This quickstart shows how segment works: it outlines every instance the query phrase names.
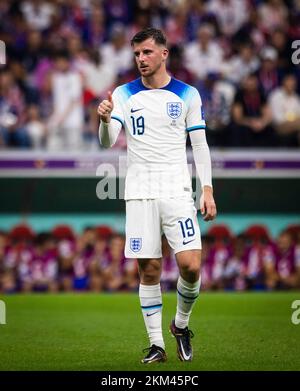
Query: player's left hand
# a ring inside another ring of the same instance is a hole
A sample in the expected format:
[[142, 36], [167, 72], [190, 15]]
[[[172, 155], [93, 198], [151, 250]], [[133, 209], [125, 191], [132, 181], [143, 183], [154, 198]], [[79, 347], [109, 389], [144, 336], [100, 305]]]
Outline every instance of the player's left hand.
[[213, 190], [212, 188], [208, 186], [204, 186], [202, 194], [200, 200], [200, 207], [201, 213], [204, 217], [203, 216], [204, 221], [208, 221], [212, 220], [216, 217], [217, 213], [216, 205], [214, 199], [213, 194]]

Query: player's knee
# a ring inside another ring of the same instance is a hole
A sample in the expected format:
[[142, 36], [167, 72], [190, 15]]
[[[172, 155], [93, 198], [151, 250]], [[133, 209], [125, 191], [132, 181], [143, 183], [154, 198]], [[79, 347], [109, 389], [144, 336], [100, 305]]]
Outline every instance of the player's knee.
[[157, 263], [147, 263], [145, 264], [140, 264], [139, 267], [140, 276], [142, 283], [149, 284], [154, 284], [159, 282], [160, 276], [161, 266]]
[[193, 259], [192, 259], [188, 262], [182, 265], [181, 264], [180, 270], [181, 268], [181, 275], [188, 281], [192, 281], [190, 282], [196, 281], [199, 279], [200, 275], [200, 263], [199, 259], [195, 259], [197, 258]]
[[152, 270], [147, 270], [140, 273], [141, 281], [142, 283], [147, 284], [157, 284], [159, 281], [159, 274]]

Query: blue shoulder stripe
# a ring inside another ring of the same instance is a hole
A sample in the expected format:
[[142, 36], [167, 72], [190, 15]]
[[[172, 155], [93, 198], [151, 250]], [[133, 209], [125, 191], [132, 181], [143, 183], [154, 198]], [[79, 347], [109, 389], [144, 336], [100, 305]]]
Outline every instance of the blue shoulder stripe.
[[[164, 87], [160, 88], [162, 90], [166, 90], [174, 93], [180, 98], [187, 103], [197, 94], [197, 89], [181, 81], [174, 78], [171, 78], [170, 82]], [[147, 91], [152, 90], [143, 85], [141, 78], [132, 81], [117, 88], [122, 98], [126, 101], [133, 95], [134, 95], [141, 91]]]
[[189, 132], [200, 129], [206, 129], [206, 126], [204, 125], [195, 125], [197, 126], [193, 126], [186, 129], [187, 132]]
[[190, 90], [190, 86], [185, 83], [173, 78], [172, 77], [168, 85], [162, 88], [163, 90], [167, 90], [174, 93], [175, 94], [180, 98], [183, 100], [185, 100], [186, 96]]
[[111, 120], [112, 119], [119, 121], [122, 125], [123, 126], [124, 126], [124, 122], [120, 117], [116, 116], [111, 116]]
[[134, 95], [141, 91], [148, 90], [148, 88], [144, 86], [141, 80], [141, 78], [138, 78], [138, 79], [123, 85], [118, 88], [120, 94], [122, 98], [126, 101], [133, 95]]

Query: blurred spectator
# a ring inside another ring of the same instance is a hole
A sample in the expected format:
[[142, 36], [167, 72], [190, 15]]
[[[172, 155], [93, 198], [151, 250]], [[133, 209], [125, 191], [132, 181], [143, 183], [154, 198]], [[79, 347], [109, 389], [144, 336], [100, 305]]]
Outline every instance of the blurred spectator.
[[224, 289], [224, 278], [225, 266], [231, 254], [230, 244], [231, 238], [231, 233], [227, 227], [222, 225], [214, 225], [208, 232], [209, 236], [212, 240], [207, 257], [207, 263], [208, 271], [210, 282], [210, 289]]
[[186, 33], [186, 24], [187, 20], [186, 17], [186, 13], [182, 5], [179, 5], [174, 7], [170, 14], [167, 18], [165, 27], [165, 31], [169, 46], [178, 45], [182, 45], [187, 40]]
[[278, 54], [278, 58], [277, 63], [279, 68], [282, 72], [286, 72], [290, 70], [291, 70], [292, 66], [291, 58], [292, 54], [291, 49], [291, 44], [285, 31], [280, 29], [276, 29], [271, 35], [269, 41], [270, 45], [274, 47], [276, 50]]
[[197, 85], [199, 91], [201, 95], [204, 112], [204, 115], [207, 126], [207, 130], [206, 134], [209, 145], [216, 146], [225, 146], [228, 142], [228, 129], [231, 119], [231, 108], [234, 97], [235, 91], [234, 87], [226, 81], [221, 79], [221, 75], [214, 73], [209, 73], [205, 79]]
[[232, 58], [228, 61], [223, 63], [222, 67], [222, 71], [226, 79], [236, 85], [240, 84], [245, 77], [256, 71], [259, 67], [259, 61], [255, 53], [254, 48], [252, 44], [248, 42], [241, 45], [239, 49], [238, 54]]
[[138, 261], [135, 259], [127, 259], [126, 261], [125, 259], [124, 272], [124, 284], [123, 289], [127, 291], [137, 291], [139, 286], [140, 281], [139, 277], [138, 268]]
[[135, 260], [129, 259], [124, 258], [124, 250], [125, 240], [124, 235], [116, 234], [111, 237], [109, 244], [109, 253], [108, 260], [107, 264], [103, 264], [103, 279], [105, 288], [109, 291], [124, 290], [136, 290], [139, 284], [137, 264], [136, 265]]
[[64, 150], [68, 149], [79, 150], [82, 146], [82, 138], [84, 115], [82, 102], [83, 86], [82, 80], [79, 73], [70, 69], [70, 60], [68, 51], [57, 53], [55, 60], [55, 70], [52, 75], [53, 105], [53, 113], [48, 122], [49, 135], [47, 148], [51, 150]]
[[121, 0], [104, 0], [103, 3], [103, 7], [105, 15], [106, 15], [107, 21], [109, 24], [107, 27], [113, 26], [118, 23], [125, 24], [123, 25], [128, 24], [131, 19], [131, 11], [130, 2]]
[[53, 112], [53, 99], [52, 90], [51, 71], [49, 70], [50, 71], [45, 71], [45, 74], [41, 77], [39, 88], [39, 101], [38, 103], [41, 116], [44, 122], [46, 127], [47, 127], [47, 122]]
[[27, 104], [38, 104], [38, 92], [31, 77], [27, 72], [25, 68], [21, 63], [16, 60], [11, 60], [9, 69], [10, 69], [12, 77], [15, 83], [20, 89], [26, 103]]
[[91, 261], [89, 265], [90, 279], [90, 289], [95, 292], [100, 292], [103, 288], [105, 283], [104, 278], [104, 274], [103, 269], [108, 263], [108, 258], [109, 256], [108, 251], [107, 242], [104, 237], [99, 236], [96, 240], [95, 245], [93, 256]]
[[243, 266], [245, 250], [245, 238], [242, 234], [237, 236], [237, 237], [233, 239], [232, 253], [228, 259], [225, 266], [224, 271], [224, 289], [229, 290], [245, 290], [246, 286], [243, 276]]
[[103, 63], [99, 50], [90, 50], [82, 49], [81, 54], [81, 62], [77, 64], [77, 68], [80, 72], [83, 78], [83, 97], [85, 112], [85, 118], [86, 122], [83, 136], [84, 140], [84, 149], [88, 150], [93, 149], [97, 149], [99, 145], [98, 137], [99, 117], [97, 113], [97, 108], [100, 100], [106, 97], [108, 90], [111, 90], [116, 80], [116, 75], [114, 67], [107, 63]]
[[134, 35], [138, 32], [146, 28], [151, 25], [150, 19], [150, 15], [148, 11], [144, 9], [137, 9], [133, 17], [133, 22], [128, 28], [127, 33], [127, 37], [128, 43]]
[[207, 12], [206, 5], [204, 0], [190, 0], [184, 2], [184, 6], [186, 15], [186, 25], [187, 41], [193, 41], [197, 39], [199, 27], [200, 26], [206, 23], [211, 23], [215, 22], [215, 18]]
[[245, 233], [247, 244], [247, 249], [246, 247], [242, 276], [244, 277], [247, 289], [261, 290], [270, 289], [274, 289], [276, 283], [275, 272], [276, 261], [275, 250], [270, 241], [269, 235], [266, 229], [262, 226], [252, 226], [247, 229]]
[[196, 77], [200, 79], [204, 79], [208, 73], [213, 72], [218, 72], [223, 59], [223, 53], [222, 49], [219, 45], [214, 38], [214, 28], [208, 24], [204, 24], [199, 28], [197, 36], [197, 40], [190, 43], [185, 47], [185, 58], [187, 69]]
[[138, 10], [144, 10], [148, 13], [149, 17], [149, 23], [147, 27], [151, 26], [155, 28], [163, 28], [165, 24], [166, 19], [168, 12], [168, 7], [170, 7], [171, 1], [167, 2], [159, 0], [138, 0], [137, 3]]
[[76, 245], [75, 234], [69, 226], [65, 225], [58, 225], [52, 230], [52, 234], [56, 241], [57, 253], [59, 272], [59, 287], [64, 291], [68, 291], [72, 290], [73, 286], [73, 260], [75, 256], [76, 250]]
[[233, 108], [233, 124], [231, 128], [232, 134], [230, 143], [235, 146], [254, 147], [263, 147], [275, 145], [275, 139], [273, 130], [270, 125], [272, 119], [270, 109], [264, 96], [259, 89], [258, 80], [256, 74], [250, 74], [243, 82], [242, 88], [237, 91], [234, 101]]
[[168, 67], [169, 71], [173, 77], [182, 81], [189, 84], [194, 84], [194, 78], [193, 76], [187, 69], [184, 65], [183, 56], [183, 51], [181, 47], [176, 45], [177, 46], [172, 46], [170, 49], [169, 59], [169, 63]]
[[103, 272], [105, 287], [108, 291], [114, 291], [123, 288], [125, 283], [124, 278], [124, 274], [121, 272], [124, 271], [125, 263], [124, 252], [123, 254], [125, 240], [123, 236], [119, 235], [114, 235], [110, 240], [110, 249], [108, 261], [107, 265], [105, 265]]
[[263, 49], [266, 44], [266, 37], [259, 27], [259, 18], [258, 13], [256, 8], [252, 5], [248, 11], [248, 16], [246, 20], [239, 29], [234, 35], [231, 39], [231, 44], [232, 42], [233, 49], [240, 46], [246, 42], [250, 42], [253, 43], [258, 52]]
[[278, 59], [277, 53], [275, 49], [271, 47], [266, 47], [260, 52], [261, 61], [261, 65], [257, 73], [259, 84], [262, 91], [266, 97], [276, 88], [280, 85], [281, 74], [277, 66], [277, 57]]
[[116, 80], [116, 76], [115, 69], [108, 63], [104, 63], [102, 58], [100, 52], [95, 50], [85, 50], [84, 54], [86, 61], [82, 63], [79, 69], [82, 73], [84, 77], [84, 81], [85, 93], [89, 95], [89, 99], [93, 99], [95, 98], [98, 100], [105, 96], [107, 92], [114, 84]]
[[288, 10], [283, 0], [268, 0], [261, 3], [259, 6], [258, 10], [260, 18], [260, 25], [264, 33], [268, 34], [272, 34], [275, 29], [279, 28], [286, 29], [288, 22]]
[[95, 230], [91, 227], [87, 227], [84, 231], [82, 236], [78, 237], [77, 240], [76, 253], [73, 259], [73, 273], [74, 277], [73, 282], [73, 288], [76, 290], [86, 290], [89, 285], [89, 270], [94, 254], [94, 249], [96, 238]]
[[282, 86], [273, 91], [269, 98], [269, 102], [273, 119], [274, 127], [280, 139], [280, 145], [285, 146], [300, 146], [300, 96], [296, 93], [297, 87], [297, 80], [293, 74], [288, 74], [283, 79]]
[[41, 31], [44, 31], [49, 28], [52, 21], [52, 17], [55, 11], [55, 6], [51, 2], [40, 0], [29, 0], [27, 1], [22, 1], [21, 5], [21, 9], [24, 16], [27, 24], [33, 28], [37, 29]]
[[[19, 289], [21, 289], [18, 272], [19, 271], [20, 263], [29, 262], [32, 258], [31, 259], [32, 251], [32, 246], [34, 238], [34, 233], [28, 225], [24, 224], [20, 224], [12, 229], [6, 239], [6, 244], [4, 253], [3, 258], [3, 265], [2, 288], [5, 293], [14, 292]], [[28, 269], [28, 273], [30, 272]]]
[[33, 245], [33, 254], [19, 260], [19, 271], [22, 281], [22, 290], [26, 292], [32, 291], [42, 291], [56, 292], [58, 289], [57, 276], [58, 272], [58, 268], [55, 244], [51, 235], [47, 233], [41, 233], [36, 236]]
[[47, 54], [43, 39], [42, 32], [33, 29], [28, 31], [26, 43], [25, 47], [16, 55], [17, 59], [22, 65], [30, 75], [34, 72], [40, 59], [45, 57]]
[[225, 35], [230, 37], [237, 32], [240, 27], [246, 22], [248, 13], [247, 6], [247, 2], [244, 0], [213, 0], [207, 4], [207, 9], [215, 15], [219, 24], [221, 32]]
[[8, 241], [8, 235], [4, 231], [0, 231], [0, 292], [5, 293], [13, 293], [17, 289], [17, 285], [14, 272], [15, 261], [12, 265], [7, 263]]
[[88, 46], [95, 50], [99, 48], [99, 47], [104, 41], [106, 33], [105, 24], [105, 14], [101, 3], [97, 2], [90, 2], [90, 12], [88, 13], [88, 17], [86, 22], [83, 26], [81, 31], [83, 40]]
[[291, 289], [300, 288], [300, 263], [298, 258], [297, 260], [296, 249], [295, 245], [293, 242], [291, 233], [287, 231], [283, 231], [279, 236], [277, 240], [277, 263], [276, 261], [277, 279], [278, 287], [281, 289]]
[[115, 25], [111, 33], [110, 41], [104, 44], [100, 49], [101, 56], [104, 65], [109, 67], [114, 72], [115, 76], [120, 73], [126, 72], [130, 69], [132, 61], [133, 54], [131, 49], [126, 39], [126, 31], [124, 26], [120, 25]]
[[25, 128], [28, 135], [30, 139], [30, 145], [35, 149], [42, 148], [45, 146], [47, 131], [46, 127], [40, 115], [39, 111], [39, 107], [36, 105], [30, 105], [28, 108], [27, 121], [25, 125]]
[[29, 147], [29, 140], [24, 128], [25, 112], [25, 104], [24, 97], [20, 89], [15, 82], [12, 73], [7, 69], [5, 69], [0, 72], [0, 144], [10, 147]]

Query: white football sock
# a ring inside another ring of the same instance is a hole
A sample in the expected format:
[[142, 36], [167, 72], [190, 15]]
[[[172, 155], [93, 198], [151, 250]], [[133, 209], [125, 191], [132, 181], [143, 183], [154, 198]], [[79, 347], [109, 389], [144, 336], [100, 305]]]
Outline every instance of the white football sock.
[[145, 324], [150, 341], [150, 347], [154, 344], [164, 349], [165, 349], [165, 345], [163, 340], [162, 331], [162, 297], [160, 284], [152, 285], [146, 285], [140, 284], [139, 289], [139, 294], [141, 306]]
[[193, 305], [198, 297], [201, 283], [201, 278], [197, 281], [193, 283], [186, 282], [180, 275], [177, 283], [177, 309], [175, 319], [175, 323], [176, 327], [180, 328], [184, 328], [188, 326], [189, 320], [192, 310]]

